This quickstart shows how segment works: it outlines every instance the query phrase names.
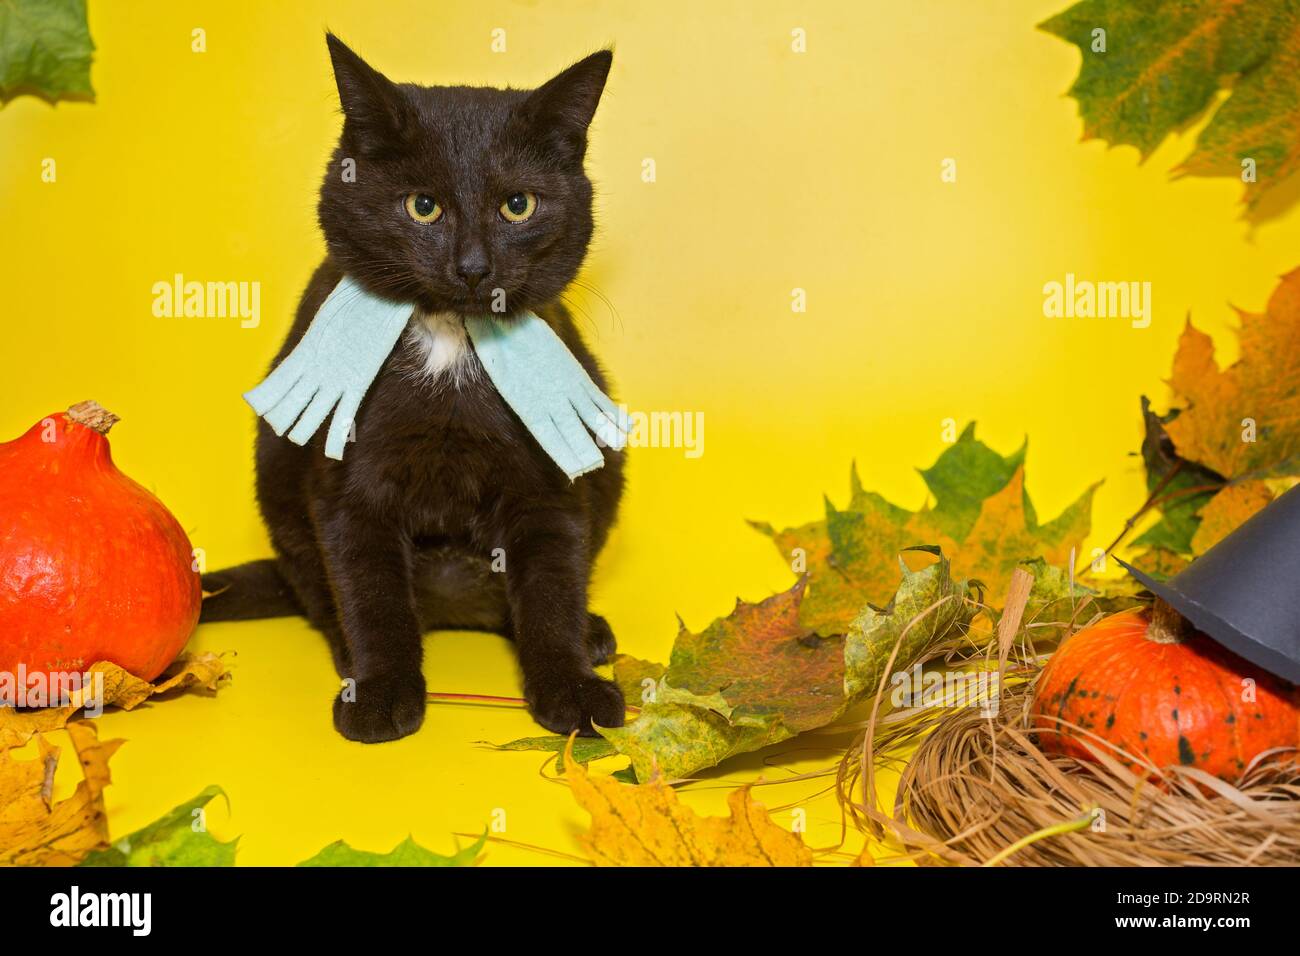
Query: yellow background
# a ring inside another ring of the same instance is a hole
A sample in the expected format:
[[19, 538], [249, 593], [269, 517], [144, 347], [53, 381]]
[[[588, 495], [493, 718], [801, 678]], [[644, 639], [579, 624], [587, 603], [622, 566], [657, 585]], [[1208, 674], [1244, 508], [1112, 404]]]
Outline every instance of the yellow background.
[[[327, 25], [394, 80], [534, 86], [587, 51], [615, 43], [615, 65], [594, 128], [589, 166], [598, 186], [599, 233], [583, 276], [605, 299], [578, 292], [590, 338], [633, 408], [705, 412], [705, 455], [650, 449], [633, 452], [623, 518], [600, 564], [593, 599], [629, 653], [664, 658], [680, 615], [692, 628], [791, 583], [789, 569], [745, 517], [786, 525], [820, 516], [822, 489], [843, 502], [852, 458], [868, 486], [911, 508], [925, 498], [916, 470], [940, 453], [942, 420], [978, 420], [981, 438], [1007, 453], [1029, 434], [1028, 488], [1047, 519], [1100, 477], [1092, 543], [1105, 545], [1141, 501], [1138, 396], [1166, 397], [1162, 380], [1188, 313], [1232, 356], [1230, 303], [1260, 310], [1277, 276], [1300, 262], [1300, 213], [1251, 230], [1237, 218], [1240, 183], [1194, 179], [1170, 182], [1167, 172], [1189, 149], [1195, 127], [1140, 165], [1135, 150], [1080, 142], [1076, 104], [1063, 96], [1078, 68], [1079, 52], [1033, 27], [1068, 0], [880, 2], [199, 2], [90, 2], [96, 103], [49, 105], [26, 96], [0, 109], [0, 255], [5, 315], [0, 435], [12, 437], [49, 412], [92, 396], [124, 417], [112, 436], [117, 463], [170, 505], [214, 568], [270, 553], [252, 501], [252, 414], [238, 396], [262, 376], [323, 247], [313, 218], [317, 184], [340, 121], [322, 32]], [[227, 789], [233, 810], [213, 807], [213, 829], [240, 838], [242, 864], [296, 863], [337, 838], [385, 851], [409, 833], [440, 852], [505, 809], [508, 839], [573, 852], [585, 818], [564, 789], [537, 776], [541, 755], [494, 753], [474, 745], [538, 732], [523, 711], [437, 704], [416, 736], [380, 747], [347, 743], [332, 731], [329, 705], [336, 683], [323, 642], [300, 621], [202, 627], [191, 648], [239, 651], [234, 683], [214, 699], [187, 697], [102, 720], [102, 735], [127, 737], [107, 796], [114, 835], [123, 835], [214, 782]], [[1072, 272], [1082, 279], [1152, 281], [1155, 322], [1139, 332], [1124, 322], [1043, 318], [1042, 285]], [[498, 637], [441, 634], [427, 641], [431, 690], [518, 695], [510, 648]], [[151, 286], [180, 272], [188, 279], [261, 282], [262, 326], [245, 331], [234, 320], [153, 318]], [[692, 806], [719, 813], [724, 792], [715, 784], [827, 765], [843, 740], [811, 737], [739, 761], [686, 791]], [[835, 844], [839, 823], [833, 799], [807, 802], [810, 843]], [[827, 786], [814, 779], [760, 791], [787, 826], [789, 805]], [[548, 857], [498, 843], [487, 863], [545, 863]], [[807, 290], [807, 313], [791, 313], [794, 287]], [[807, 30], [807, 53], [791, 52], [792, 29]], [[958, 182], [941, 182], [940, 162], [956, 159]], [[57, 183], [40, 181], [44, 158], [57, 160]], [[493, 29], [506, 30], [507, 52], [490, 52]], [[191, 52], [192, 29], [206, 30], [207, 52]], [[642, 159], [655, 159], [657, 182], [642, 182]]]

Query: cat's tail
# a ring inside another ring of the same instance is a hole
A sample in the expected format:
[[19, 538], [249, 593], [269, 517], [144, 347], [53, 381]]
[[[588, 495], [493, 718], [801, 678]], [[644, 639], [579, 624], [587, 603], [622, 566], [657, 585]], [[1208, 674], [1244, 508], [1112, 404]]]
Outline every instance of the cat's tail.
[[199, 623], [248, 620], [299, 615], [303, 613], [289, 585], [281, 574], [274, 559], [265, 559], [202, 575], [203, 600]]

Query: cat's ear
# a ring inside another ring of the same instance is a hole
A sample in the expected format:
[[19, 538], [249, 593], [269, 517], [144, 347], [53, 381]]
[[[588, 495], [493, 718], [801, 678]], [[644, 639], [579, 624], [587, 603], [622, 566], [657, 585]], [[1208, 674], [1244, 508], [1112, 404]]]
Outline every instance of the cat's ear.
[[612, 62], [612, 50], [599, 51], [572, 65], [532, 92], [523, 104], [523, 113], [534, 134], [544, 137], [557, 148], [565, 151], [579, 162], [585, 153], [588, 128], [597, 108]]
[[415, 119], [408, 103], [396, 86], [331, 33], [327, 33], [327, 40], [340, 100], [345, 117], [345, 135], [355, 136], [355, 143], [365, 154], [378, 155], [403, 144], [413, 130]]

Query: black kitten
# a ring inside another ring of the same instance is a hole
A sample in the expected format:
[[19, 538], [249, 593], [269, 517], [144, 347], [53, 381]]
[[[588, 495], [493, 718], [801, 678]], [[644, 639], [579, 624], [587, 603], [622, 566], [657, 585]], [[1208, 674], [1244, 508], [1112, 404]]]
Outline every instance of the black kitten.
[[536, 312], [548, 322], [603, 390], [604, 378], [557, 298], [579, 270], [592, 235], [592, 188], [583, 167], [588, 131], [612, 62], [610, 51], [594, 53], [533, 91], [393, 84], [330, 34], [327, 38], [344, 115], [342, 136], [324, 177], [318, 213], [329, 251], [299, 303], [296, 320], [274, 363], [278, 364], [296, 345], [324, 300], [345, 271], [375, 294], [418, 304], [411, 324], [369, 389], [342, 463], [323, 457], [323, 428], [305, 448], [278, 437], [260, 419], [256, 451], [258, 499], [277, 557], [206, 575], [203, 622], [303, 614], [327, 636], [340, 677], [355, 679], [334, 702], [334, 724], [346, 738], [369, 742], [399, 739], [420, 727], [425, 708], [421, 637], [429, 629], [465, 628], [497, 631], [515, 638], [530, 709], [538, 722], [559, 734], [624, 723], [621, 691], [593, 671], [615, 648], [609, 625], [586, 608], [590, 570], [614, 520], [623, 484], [621, 455], [605, 448], [605, 467], [573, 482], [551, 461], [490, 384], [465, 335], [461, 314]]

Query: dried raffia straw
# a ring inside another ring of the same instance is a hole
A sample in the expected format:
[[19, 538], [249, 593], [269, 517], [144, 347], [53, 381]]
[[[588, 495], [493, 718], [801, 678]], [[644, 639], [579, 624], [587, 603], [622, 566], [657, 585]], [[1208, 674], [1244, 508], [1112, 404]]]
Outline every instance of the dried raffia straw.
[[[913, 708], [878, 719], [883, 683], [870, 722], [842, 762], [837, 779], [840, 802], [855, 824], [886, 845], [901, 848], [897, 858], [929, 865], [1084, 865], [1088, 866], [1293, 865], [1300, 863], [1300, 772], [1290, 750], [1259, 755], [1235, 786], [1191, 767], [1156, 768], [1143, 758], [1124, 753], [1082, 728], [1066, 724], [1093, 756], [1095, 763], [1042, 752], [1028, 718], [1034, 686], [1043, 664], [1024, 633], [1033, 622], [1020, 623], [1026, 584], [1015, 581], [995, 644], [983, 653], [998, 653], [1000, 680], [996, 714], [976, 706]], [[888, 813], [880, 803], [869, 767], [901, 766], [894, 806]], [[1057, 625], [1066, 634], [1079, 630], [1080, 608], [1074, 608], [1070, 623]], [[1145, 772], [1136, 775], [1129, 766], [1140, 765]]]

